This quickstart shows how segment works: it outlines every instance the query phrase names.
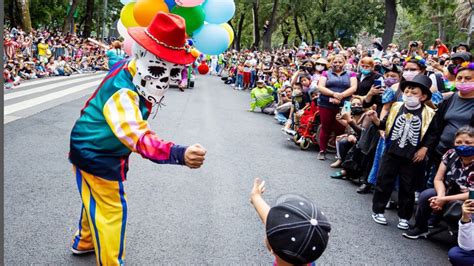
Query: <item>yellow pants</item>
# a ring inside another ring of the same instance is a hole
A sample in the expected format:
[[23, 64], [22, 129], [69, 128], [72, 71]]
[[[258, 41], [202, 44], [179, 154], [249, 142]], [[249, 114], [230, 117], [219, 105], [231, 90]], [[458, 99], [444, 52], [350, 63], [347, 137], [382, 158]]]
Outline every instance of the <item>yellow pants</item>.
[[80, 168], [73, 167], [76, 174], [78, 188], [83, 202], [81, 214], [78, 229], [73, 240], [73, 248], [79, 250], [86, 250], [95, 249], [97, 265], [123, 265], [125, 256], [125, 236], [127, 213], [127, 207], [126, 196], [122, 181], [113, 181], [92, 175], [79, 169]]

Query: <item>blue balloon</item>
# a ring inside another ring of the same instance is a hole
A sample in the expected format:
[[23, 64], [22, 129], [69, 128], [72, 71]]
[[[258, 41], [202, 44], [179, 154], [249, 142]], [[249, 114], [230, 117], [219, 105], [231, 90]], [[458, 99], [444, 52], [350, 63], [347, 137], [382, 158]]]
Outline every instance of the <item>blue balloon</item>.
[[234, 16], [236, 7], [235, 6], [234, 0], [207, 0], [203, 4], [203, 9], [206, 16], [205, 20], [209, 23], [218, 24], [226, 23]]
[[165, 0], [166, 5], [167, 5], [169, 10], [171, 11], [171, 10], [176, 4], [175, 0]]
[[208, 55], [218, 55], [224, 52], [228, 47], [230, 43], [229, 36], [225, 28], [215, 24], [205, 24], [193, 33], [194, 46], [201, 52]]

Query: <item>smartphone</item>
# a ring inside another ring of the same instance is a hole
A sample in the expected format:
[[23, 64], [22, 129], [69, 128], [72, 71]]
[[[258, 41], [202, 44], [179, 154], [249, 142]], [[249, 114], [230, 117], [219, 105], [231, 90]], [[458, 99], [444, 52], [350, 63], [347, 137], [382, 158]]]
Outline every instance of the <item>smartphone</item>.
[[374, 86], [377, 87], [381, 87], [382, 85], [382, 80], [378, 79], [374, 81]]
[[343, 110], [341, 111], [349, 113], [351, 112], [351, 103], [349, 101], [345, 101], [344, 103]]
[[468, 199], [473, 200], [474, 200], [474, 189], [470, 189], [469, 191], [469, 195]]
[[428, 50], [427, 53], [431, 55], [437, 55], [437, 51], [435, 50]]

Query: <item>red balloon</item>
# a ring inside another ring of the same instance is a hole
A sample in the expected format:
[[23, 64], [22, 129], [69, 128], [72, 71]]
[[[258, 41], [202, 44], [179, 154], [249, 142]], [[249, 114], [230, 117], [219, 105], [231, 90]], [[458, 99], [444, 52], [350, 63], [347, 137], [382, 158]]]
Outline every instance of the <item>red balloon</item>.
[[209, 71], [209, 66], [206, 64], [201, 64], [200, 66], [199, 64], [198, 71], [201, 75], [206, 75]]

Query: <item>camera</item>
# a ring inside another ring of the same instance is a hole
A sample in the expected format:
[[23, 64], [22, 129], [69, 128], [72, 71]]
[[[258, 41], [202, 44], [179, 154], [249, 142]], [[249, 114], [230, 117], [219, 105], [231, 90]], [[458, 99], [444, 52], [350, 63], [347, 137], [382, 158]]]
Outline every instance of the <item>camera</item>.
[[412, 47], [418, 47], [418, 42], [414, 41], [416, 42], [414, 42], [409, 46]]

